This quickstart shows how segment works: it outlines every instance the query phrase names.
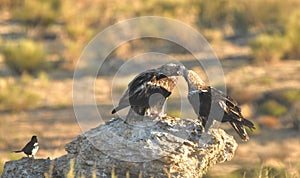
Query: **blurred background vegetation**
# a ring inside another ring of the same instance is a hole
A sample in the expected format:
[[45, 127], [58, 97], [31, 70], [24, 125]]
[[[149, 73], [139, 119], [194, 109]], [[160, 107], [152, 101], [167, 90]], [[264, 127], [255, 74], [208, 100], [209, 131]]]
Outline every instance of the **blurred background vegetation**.
[[[2, 118], [0, 120], [0, 166], [6, 159], [18, 159], [7, 153], [18, 145], [12, 144], [31, 137], [26, 134], [34, 132], [50, 142], [41, 144], [45, 149], [39, 154], [56, 156], [61, 154], [64, 143], [80, 132], [80, 128], [73, 123], [74, 131], [66, 136], [65, 127], [59, 124], [63, 121], [70, 128], [70, 122], [76, 122], [72, 113], [72, 73], [83, 49], [96, 34], [107, 27], [119, 21], [134, 17], [151, 15], [175, 18], [193, 27], [203, 34], [210, 43], [221, 60], [226, 76], [229, 93], [243, 105], [243, 110], [247, 116], [253, 118], [258, 128], [254, 134], [253, 139], [256, 144], [266, 144], [268, 139], [273, 139], [278, 134], [283, 138], [275, 141], [281, 146], [287, 138], [299, 140], [300, 120], [300, 81], [298, 75], [300, 67], [300, 0], [294, 0], [281, 1], [277, 0], [255, 0], [251, 1], [239, 0], [189, 0], [185, 1], [177, 0], [148, 0], [144, 1], [126, 0], [122, 1], [110, 0], [89, 0], [75, 2], [71, 0], [14, 0], [0, 0], [0, 109]], [[230, 173], [234, 176], [256, 177], [253, 175], [266, 175], [270, 177], [288, 177], [293, 175], [300, 176], [300, 152], [298, 148], [295, 160], [285, 160], [279, 156], [290, 157], [279, 151], [267, 157], [277, 164], [270, 164], [262, 152], [257, 153], [259, 159], [255, 163], [243, 160], [243, 151], [237, 154], [240, 158], [221, 166], [234, 167]], [[149, 42], [153, 45], [143, 45], [143, 41], [134, 41], [121, 46], [117, 51], [112, 54], [114, 59], [126, 60], [130, 56], [145, 47], [154, 48], [164, 44], [154, 40]], [[102, 86], [105, 81], [99, 78], [102, 90], [97, 92], [100, 99], [106, 98], [110, 90]], [[164, 48], [169, 53], [179, 53], [178, 47], [173, 46]], [[45, 131], [45, 119], [47, 124], [51, 124], [53, 130], [60, 131], [55, 134], [50, 131]], [[25, 128], [30, 131], [16, 134], [16, 130]], [[239, 146], [241, 150], [249, 150], [246, 144]], [[35, 126], [31, 125], [32, 119], [41, 125]], [[263, 137], [264, 130], [273, 134]], [[107, 101], [107, 106], [109, 110], [112, 104]], [[211, 171], [208, 176], [216, 177]], [[175, 109], [169, 113], [178, 113]], [[253, 148], [258, 146], [252, 143]], [[295, 149], [288, 145], [290, 150]], [[300, 145], [298, 140], [296, 146]], [[15, 124], [15, 128], [10, 127]]]
[[[292, 59], [299, 58], [300, 35], [299, 34], [300, 24], [299, 20], [300, 15], [299, 8], [300, 3], [296, 0], [291, 0], [284, 2], [277, 0], [258, 1], [222, 0], [212, 1], [202, 0], [180, 1], [163, 0], [163, 1], [154, 0], [142, 2], [127, 0], [121, 2], [117, 1], [100, 1], [100, 0], [80, 2], [53, 0], [42, 1], [38, 0], [18, 0], [16, 1], [4, 0], [0, 2], [0, 8], [2, 12], [2, 21], [14, 24], [15, 29], [8, 32], [2, 35], [2, 48], [5, 60], [8, 65], [19, 73], [23, 71], [32, 72], [36, 70], [40, 70], [41, 64], [45, 62], [57, 62], [59, 66], [68, 69], [73, 69], [77, 59], [84, 46], [93, 38], [95, 34], [107, 27], [119, 21], [132, 17], [151, 15], [156, 15], [178, 19], [197, 29], [201, 32], [211, 41], [236, 39], [242, 36], [250, 38], [252, 40], [246, 40], [244, 45], [250, 46], [252, 50], [253, 60], [258, 63], [275, 61], [285, 59]], [[21, 55], [30, 58], [26, 65], [22, 64]], [[54, 47], [46, 41], [60, 41], [60, 45]], [[20, 56], [11, 56], [14, 50], [20, 51]], [[37, 56], [30, 56], [33, 52]], [[40, 53], [35, 53], [36, 49]], [[37, 58], [42, 61], [37, 61]]]

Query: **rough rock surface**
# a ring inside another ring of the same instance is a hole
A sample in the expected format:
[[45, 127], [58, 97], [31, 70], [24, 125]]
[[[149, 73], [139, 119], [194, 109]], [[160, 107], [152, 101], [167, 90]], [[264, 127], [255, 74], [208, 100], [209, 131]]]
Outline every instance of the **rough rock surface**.
[[25, 178], [38, 178], [45, 177], [45, 173], [48, 173], [50, 167], [51, 161], [48, 157], [48, 159], [34, 159], [25, 157], [21, 159], [14, 161], [9, 161], [5, 163], [4, 169], [3, 173], [1, 177], [4, 178], [14, 178], [18, 177]]
[[238, 145], [233, 138], [220, 129], [214, 129], [207, 133], [204, 133], [199, 121], [190, 119], [181, 119], [169, 117], [165, 117], [159, 119], [140, 122], [130, 121], [125, 122], [120, 118], [116, 118], [85, 133], [76, 137], [73, 141], [67, 144], [65, 148], [68, 154], [50, 161], [49, 159], [42, 160], [38, 159], [35, 160], [26, 158], [16, 161], [6, 162], [2, 177], [15, 177], [26, 173], [27, 177], [43, 177], [44, 173], [57, 177], [65, 177], [70, 173], [70, 169], [74, 170], [73, 175], [76, 177], [92, 177], [93, 175], [99, 177], [111, 177], [112, 171], [119, 177], [126, 177], [126, 172], [130, 172], [130, 177], [137, 177], [142, 174], [143, 178], [151, 176], [158, 177], [184, 177], [201, 177], [209, 167], [217, 163], [231, 160]]

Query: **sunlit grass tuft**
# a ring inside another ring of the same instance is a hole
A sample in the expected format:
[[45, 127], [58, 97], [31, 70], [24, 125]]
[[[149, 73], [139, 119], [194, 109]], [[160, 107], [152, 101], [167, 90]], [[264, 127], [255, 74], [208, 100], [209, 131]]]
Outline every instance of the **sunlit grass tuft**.
[[74, 174], [74, 170], [75, 164], [74, 163], [74, 159], [71, 159], [70, 162], [70, 168], [68, 174], [67, 173], [67, 178], [74, 178], [75, 177]]
[[294, 104], [293, 103], [300, 100], [300, 90], [296, 89], [292, 89], [284, 91], [281, 92], [279, 97], [285, 101], [286, 101], [290, 104]]
[[34, 73], [42, 69], [45, 67], [46, 59], [46, 55], [47, 55], [43, 45], [34, 41], [26, 39], [15, 42], [8, 42], [4, 45], [3, 49], [4, 59], [7, 66], [8, 66], [17, 73], [20, 74], [25, 73], [23, 72]]
[[4, 167], [4, 165], [2, 159], [0, 157], [0, 175], [2, 175]]
[[111, 171], [111, 178], [117, 178], [117, 175], [115, 173], [115, 168], [113, 167]]
[[42, 25], [47, 26], [52, 24], [56, 22], [60, 16], [60, 1], [58, 0], [51, 0], [45, 1], [35, 0], [31, 0], [29, 1], [19, 1], [19, 3], [15, 3], [15, 7], [12, 11], [12, 18], [19, 21], [23, 22], [24, 24], [31, 25]]
[[234, 178], [287, 178], [292, 177], [288, 169], [284, 168], [278, 168], [270, 166], [266, 166], [262, 165], [261, 166], [257, 165], [256, 166], [252, 166], [238, 169], [226, 175], [222, 175], [218, 176], [214, 175], [211, 175], [211, 173], [204, 175], [204, 178], [229, 178], [227, 177]]

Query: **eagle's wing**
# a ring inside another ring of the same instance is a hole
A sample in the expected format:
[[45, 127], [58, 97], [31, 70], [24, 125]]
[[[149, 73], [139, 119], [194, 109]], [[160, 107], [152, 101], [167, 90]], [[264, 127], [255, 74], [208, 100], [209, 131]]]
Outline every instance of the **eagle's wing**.
[[221, 91], [213, 87], [209, 87], [211, 88], [212, 98], [212, 100], [215, 100], [224, 111], [224, 112], [237, 119], [243, 118], [240, 107], [238, 105], [237, 101], [236, 101], [230, 97], [226, 95]]
[[222, 122], [230, 122], [230, 123], [234, 129], [242, 139], [246, 141], [247, 139], [248, 141], [249, 137], [244, 127], [245, 126], [246, 126], [252, 130], [253, 129], [255, 129], [254, 124], [250, 121], [244, 118], [241, 112], [241, 110], [239, 106], [238, 105], [237, 101], [226, 95], [222, 92], [212, 87], [211, 87], [213, 94], [213, 98], [216, 99], [221, 109], [222, 108], [224, 112], [224, 114]]
[[[138, 114], [142, 114], [145, 110], [149, 109], [149, 100], [152, 95], [156, 93], [161, 97], [154, 98], [153, 103], [154, 105], [158, 106], [158, 102], [164, 104], [165, 100], [171, 93], [176, 84], [172, 78], [174, 76], [182, 75], [184, 69], [185, 69], [183, 65], [179, 64], [169, 63], [155, 69], [151, 69], [141, 73], [134, 78], [128, 85], [128, 90], [124, 94], [121, 99], [118, 106], [111, 112], [114, 113], [130, 105], [135, 111], [142, 111]], [[166, 76], [169, 75], [170, 77]]]
[[241, 109], [238, 105], [237, 101], [232, 98], [231, 97], [226, 95], [222, 92], [212, 87], [211, 87], [213, 91], [217, 91], [219, 93], [218, 97], [219, 101], [219, 105], [222, 107], [225, 112], [231, 116], [232, 116], [240, 122], [244, 123], [243, 124], [251, 129], [255, 129], [254, 124], [250, 121], [244, 118], [241, 112]]
[[151, 87], [147, 86], [147, 83], [151, 81], [151, 80], [155, 75], [158, 79], [162, 79], [167, 78], [167, 76], [161, 73], [160, 73], [153, 69], [152, 69], [142, 73], [137, 76], [128, 84], [128, 88], [122, 96], [117, 107], [112, 110], [112, 115], [120, 110], [125, 108], [131, 105], [143, 106], [145, 102], [145, 101], [150, 93], [147, 93], [149, 89], [155, 91], [156, 91], [162, 88], [155, 86]]
[[[132, 87], [134, 90], [129, 92], [129, 100], [131, 105], [135, 105], [145, 107], [150, 107], [149, 105], [149, 101], [150, 97], [154, 94], [159, 94], [157, 95], [162, 96], [158, 98], [164, 99], [170, 95], [171, 93], [172, 92], [168, 90], [172, 87], [169, 86], [174, 84], [170, 84], [171, 82], [168, 77], [162, 74], [156, 74], [149, 80], [145, 80], [144, 84], [143, 85]], [[156, 101], [153, 102], [156, 103]]]

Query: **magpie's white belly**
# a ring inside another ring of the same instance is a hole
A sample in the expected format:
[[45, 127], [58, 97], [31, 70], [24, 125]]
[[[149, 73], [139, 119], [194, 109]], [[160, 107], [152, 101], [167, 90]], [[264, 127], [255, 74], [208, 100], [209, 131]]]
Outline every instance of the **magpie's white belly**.
[[32, 155], [34, 156], [37, 152], [39, 148], [38, 143], [36, 143], [35, 142], [34, 147], [32, 151]]

